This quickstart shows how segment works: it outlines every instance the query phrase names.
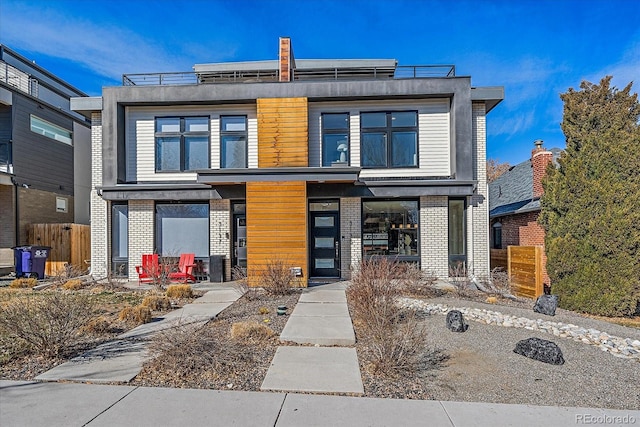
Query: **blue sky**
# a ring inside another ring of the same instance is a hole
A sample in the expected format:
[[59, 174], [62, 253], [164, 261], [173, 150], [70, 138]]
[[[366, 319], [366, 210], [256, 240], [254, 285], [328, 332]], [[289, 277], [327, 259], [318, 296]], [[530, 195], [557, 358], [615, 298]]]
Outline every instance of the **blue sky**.
[[388, 0], [155, 0], [29, 0], [0, 0], [0, 41], [90, 95], [100, 95], [102, 86], [120, 85], [123, 73], [189, 71], [197, 63], [277, 59], [278, 36], [291, 36], [296, 58], [394, 58], [402, 65], [455, 64], [457, 76], [471, 76], [473, 86], [505, 86], [505, 100], [487, 116], [488, 157], [515, 164], [528, 158], [535, 139], [543, 139], [547, 147], [564, 147], [564, 138], [559, 125], [562, 119], [562, 103], [558, 96], [570, 87], [577, 88], [582, 80], [597, 82], [605, 75], [614, 75], [613, 85], [621, 88], [635, 79], [634, 93], [640, 85], [640, 0], [476, 0], [470, 1]]

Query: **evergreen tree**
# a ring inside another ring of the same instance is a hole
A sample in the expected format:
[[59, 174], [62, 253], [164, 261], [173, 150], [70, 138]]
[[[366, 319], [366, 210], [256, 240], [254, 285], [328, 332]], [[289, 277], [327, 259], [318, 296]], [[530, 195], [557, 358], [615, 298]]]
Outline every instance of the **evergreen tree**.
[[560, 295], [560, 306], [568, 309], [606, 316], [633, 315], [640, 307], [640, 105], [636, 94], [631, 94], [632, 82], [622, 90], [610, 86], [611, 76], [602, 79], [599, 85], [583, 81], [578, 92], [572, 89], [561, 95], [564, 105], [562, 128], [566, 138], [566, 149], [559, 159], [559, 168], [550, 166], [545, 180], [540, 221], [546, 230], [547, 267], [554, 293]]

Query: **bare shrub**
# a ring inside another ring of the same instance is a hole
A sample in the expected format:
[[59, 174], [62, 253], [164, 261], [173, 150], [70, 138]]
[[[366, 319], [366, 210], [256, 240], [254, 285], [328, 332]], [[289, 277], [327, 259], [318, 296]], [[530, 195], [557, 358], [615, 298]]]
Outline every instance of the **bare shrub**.
[[462, 296], [466, 295], [471, 288], [472, 283], [467, 270], [465, 263], [459, 262], [452, 266], [449, 267], [449, 281], [454, 287], [457, 295]]
[[511, 294], [511, 283], [508, 274], [502, 267], [497, 267], [491, 270], [490, 277], [491, 283], [493, 288], [501, 294]]
[[400, 375], [423, 375], [429, 370], [439, 367], [448, 358], [441, 350], [428, 350], [426, 346], [426, 339], [427, 333], [425, 327], [419, 321], [415, 313], [411, 311], [405, 311], [399, 320], [390, 323], [388, 327], [375, 329], [365, 328], [364, 337], [369, 342], [365, 349], [365, 358], [368, 362], [368, 368], [373, 373], [393, 377]]
[[272, 295], [285, 295], [291, 292], [292, 288], [296, 281], [296, 280], [291, 271], [291, 264], [285, 260], [278, 258], [268, 260], [264, 270], [263, 270], [259, 279], [260, 286], [264, 288], [266, 292]]
[[151, 309], [149, 307], [142, 305], [139, 305], [131, 307], [126, 307], [120, 311], [118, 318], [128, 324], [136, 326], [147, 323], [149, 323], [152, 319]]
[[254, 300], [259, 298], [259, 288], [255, 287], [250, 287], [249, 284], [247, 274], [245, 268], [239, 266], [235, 266], [232, 270], [233, 287], [240, 295], [244, 295], [248, 300]]
[[105, 277], [104, 282], [105, 287], [112, 290], [116, 288], [122, 287], [124, 283], [128, 280], [127, 273], [125, 270], [125, 265], [119, 265], [118, 270], [114, 272], [110, 267], [107, 272], [107, 276]]
[[426, 347], [426, 331], [418, 321], [415, 312], [398, 306], [395, 301], [406, 285], [400, 277], [406, 273], [407, 267], [385, 257], [374, 260], [363, 260], [352, 277], [351, 284], [348, 290], [349, 299], [354, 315], [354, 319], [362, 336], [369, 344], [366, 348], [365, 357], [372, 371], [392, 377], [402, 373], [421, 375], [425, 369], [432, 367], [434, 359]]
[[81, 332], [84, 333], [96, 335], [102, 335], [110, 332], [112, 328], [110, 321], [104, 316], [99, 316], [89, 320], [81, 329]]
[[62, 286], [63, 289], [68, 290], [77, 290], [81, 289], [84, 285], [83, 281], [78, 279], [73, 279], [66, 281]]
[[161, 295], [148, 295], [142, 300], [141, 305], [149, 307], [152, 311], [159, 311], [170, 310], [172, 307], [171, 302], [169, 297]]
[[168, 298], [177, 299], [182, 299], [193, 298], [193, 291], [190, 285], [186, 284], [176, 284], [172, 285], [169, 285], [165, 293]]
[[434, 287], [438, 280], [436, 273], [432, 271], [422, 271], [416, 263], [406, 263], [402, 273], [401, 282], [406, 292], [412, 295], [423, 296], [430, 296], [437, 292]]
[[17, 278], [10, 282], [9, 287], [12, 288], [32, 288], [38, 284], [38, 283], [37, 279], [33, 278]]
[[47, 357], [53, 357], [59, 355], [79, 341], [79, 331], [88, 321], [92, 314], [89, 301], [86, 296], [77, 294], [65, 294], [57, 292], [44, 292], [36, 296], [30, 295], [24, 295], [18, 296], [4, 304], [0, 314], [0, 329], [10, 336], [27, 343], [30, 351]]
[[73, 279], [77, 279], [81, 281], [79, 278], [86, 275], [86, 268], [76, 265], [68, 263], [65, 263], [63, 269], [57, 270], [55, 274], [50, 277], [51, 281], [57, 286], [61, 286]]
[[263, 324], [253, 321], [234, 322], [231, 326], [231, 337], [236, 340], [245, 340], [243, 341], [253, 340], [264, 341], [274, 336], [275, 332], [269, 327]]
[[164, 376], [182, 381], [186, 378], [196, 376], [204, 371], [212, 371], [219, 376], [233, 374], [240, 365], [254, 362], [254, 354], [241, 341], [228, 340], [227, 335], [221, 335], [214, 327], [207, 325], [187, 324], [174, 327], [155, 334], [149, 346], [154, 358], [145, 364], [145, 370], [160, 373]]

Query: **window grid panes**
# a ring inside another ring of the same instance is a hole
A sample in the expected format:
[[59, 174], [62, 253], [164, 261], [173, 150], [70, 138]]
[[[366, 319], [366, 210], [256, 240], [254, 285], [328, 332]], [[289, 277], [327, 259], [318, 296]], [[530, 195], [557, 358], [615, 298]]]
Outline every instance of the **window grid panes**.
[[61, 127], [48, 122], [34, 115], [30, 115], [30, 128], [32, 132], [39, 134], [51, 139], [70, 145], [72, 145], [72, 132]]
[[209, 258], [209, 203], [184, 203], [162, 204], [158, 203], [156, 207], [156, 247], [161, 256], [177, 257], [182, 253], [194, 253], [197, 258]]
[[404, 111], [400, 112], [361, 112], [361, 164], [363, 168], [403, 168], [418, 167], [418, 116], [416, 111]]
[[418, 257], [419, 215], [418, 200], [376, 200], [376, 201], [362, 201], [362, 215], [363, 221], [362, 228], [363, 256], [382, 256], [405, 257]]
[[112, 274], [119, 276], [126, 276], [128, 273], [128, 204], [113, 204], [111, 211], [111, 244]]
[[451, 268], [456, 268], [461, 264], [466, 266], [466, 229], [465, 206], [465, 199], [450, 199], [448, 213], [448, 231], [449, 263]]
[[322, 115], [322, 167], [336, 165], [349, 165], [349, 113], [326, 113]]
[[168, 117], [155, 119], [156, 159], [156, 171], [190, 171], [209, 168], [210, 149], [209, 144], [210, 133], [209, 124], [209, 117]]
[[221, 131], [220, 135], [221, 153], [221, 168], [247, 168], [247, 142], [248, 138], [247, 131], [247, 120], [246, 116], [222, 116], [220, 126]]

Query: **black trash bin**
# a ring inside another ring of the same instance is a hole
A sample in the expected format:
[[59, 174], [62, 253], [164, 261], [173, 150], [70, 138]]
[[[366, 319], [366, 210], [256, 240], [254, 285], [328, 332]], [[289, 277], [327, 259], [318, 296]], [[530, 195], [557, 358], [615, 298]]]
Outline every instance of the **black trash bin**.
[[46, 261], [50, 253], [51, 247], [45, 246], [19, 246], [13, 248], [14, 252], [15, 268], [17, 278], [26, 277], [41, 279], [45, 277], [45, 271]]
[[219, 282], [219, 283], [224, 281], [224, 256], [218, 255], [210, 255], [209, 274], [209, 281], [212, 282]]

